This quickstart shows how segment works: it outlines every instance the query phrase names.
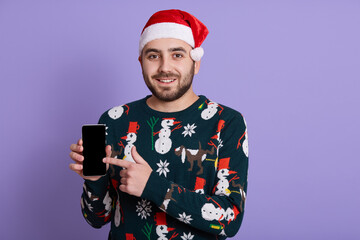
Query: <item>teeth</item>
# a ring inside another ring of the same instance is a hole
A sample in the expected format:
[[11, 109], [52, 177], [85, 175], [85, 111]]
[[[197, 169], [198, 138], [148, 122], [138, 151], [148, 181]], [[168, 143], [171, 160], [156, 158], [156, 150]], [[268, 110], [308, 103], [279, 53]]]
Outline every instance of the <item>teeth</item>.
[[173, 79], [169, 79], [169, 80], [168, 80], [163, 79], [159, 81], [166, 83], [169, 83], [175, 81]]

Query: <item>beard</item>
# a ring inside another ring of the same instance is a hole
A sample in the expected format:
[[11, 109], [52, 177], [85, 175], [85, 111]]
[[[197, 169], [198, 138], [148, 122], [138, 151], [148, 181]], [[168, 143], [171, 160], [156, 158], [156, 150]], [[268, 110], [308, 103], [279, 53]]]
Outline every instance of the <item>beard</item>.
[[169, 102], [176, 100], [180, 98], [189, 90], [192, 85], [194, 74], [195, 63], [194, 63], [191, 68], [189, 72], [185, 74], [183, 78], [178, 74], [172, 73], [161, 73], [154, 75], [151, 77], [152, 79], [161, 78], [176, 78], [179, 82], [176, 89], [171, 91], [171, 87], [162, 87], [162, 89], [157, 89], [152, 85], [148, 76], [144, 74], [144, 71], [142, 72], [144, 80], [148, 88], [155, 97], [162, 101]]

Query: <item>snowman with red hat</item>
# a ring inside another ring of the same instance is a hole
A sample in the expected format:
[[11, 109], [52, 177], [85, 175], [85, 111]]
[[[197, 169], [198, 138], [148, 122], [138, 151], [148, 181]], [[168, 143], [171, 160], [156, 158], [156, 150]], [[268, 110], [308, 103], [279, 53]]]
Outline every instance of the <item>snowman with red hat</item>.
[[132, 157], [131, 150], [132, 148], [137, 139], [137, 131], [140, 127], [138, 124], [138, 122], [129, 122], [129, 126], [128, 131], [126, 136], [122, 137], [121, 138], [121, 139], [126, 140], [127, 144], [125, 147], [123, 160], [125, 160], [136, 163], [135, 162]]
[[204, 187], [206, 183], [206, 180], [204, 178], [196, 177], [195, 189], [194, 189], [196, 193], [204, 194]]
[[[154, 135], [159, 134], [159, 138], [155, 141], [155, 149], [158, 153], [162, 154], [166, 154], [171, 149], [172, 145], [172, 141], [170, 138], [172, 131], [173, 131], [182, 127], [182, 126], [176, 124], [179, 124], [182, 122], [178, 121], [174, 121], [177, 119], [173, 118], [163, 118], [162, 122], [161, 123], [162, 128], [159, 132], [155, 133], [154, 134]], [[175, 125], [178, 125], [174, 129], [171, 130], [170, 127], [172, 127]]]
[[219, 204], [215, 202], [216, 206], [212, 203], [208, 203], [204, 204], [201, 210], [202, 218], [208, 221], [213, 221], [215, 220], [219, 222], [219, 225], [210, 225], [210, 227], [217, 229], [222, 229], [222, 230], [220, 234], [221, 235], [227, 236], [224, 230], [225, 224], [221, 222], [225, 220], [226, 220], [228, 225], [230, 222], [235, 220], [240, 213], [237, 207], [233, 205], [233, 208], [230, 208], [230, 207], [225, 210], [221, 208]]
[[223, 158], [219, 160], [218, 171], [217, 176], [219, 179], [218, 184], [217, 182], [215, 194], [216, 195], [225, 196], [223, 195], [229, 196], [231, 192], [228, 188], [229, 186], [229, 180], [226, 178], [231, 174], [236, 174], [237, 172], [229, 170], [229, 164], [230, 158]]
[[225, 214], [225, 218], [228, 222], [229, 225], [230, 223], [230, 222], [235, 220], [240, 213], [240, 212], [236, 206], [234, 204], [232, 209], [231, 207], [230, 209], [230, 207], [226, 210]]
[[156, 233], [158, 236], [158, 240], [169, 240], [176, 237], [178, 234], [174, 232], [170, 239], [167, 238], [167, 234], [171, 231], [173, 231], [176, 229], [174, 228], [170, 228], [167, 226], [166, 217], [166, 213], [164, 212], [157, 212], [154, 217], [154, 218], [156, 222]]

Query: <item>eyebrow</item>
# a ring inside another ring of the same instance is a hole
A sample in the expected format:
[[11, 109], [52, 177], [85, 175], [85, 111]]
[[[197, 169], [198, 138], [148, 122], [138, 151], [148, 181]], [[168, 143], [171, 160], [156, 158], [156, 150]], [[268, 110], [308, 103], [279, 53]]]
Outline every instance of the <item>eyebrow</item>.
[[175, 52], [180, 51], [186, 53], [186, 50], [182, 47], [178, 47], [176, 48], [171, 48], [167, 51], [171, 52]]
[[[177, 47], [175, 48], [170, 48], [169, 47], [168, 52], [178, 52], [178, 51], [186, 53], [188, 52], [182, 47]], [[148, 48], [150, 49], [146, 49], [144, 53], [145, 55], [151, 52], [160, 53], [161, 53], [161, 51], [155, 48]]]
[[151, 52], [161, 53], [160, 52], [160, 50], [153, 48], [148, 48], [150, 49], [146, 49], [144, 53], [145, 55]]

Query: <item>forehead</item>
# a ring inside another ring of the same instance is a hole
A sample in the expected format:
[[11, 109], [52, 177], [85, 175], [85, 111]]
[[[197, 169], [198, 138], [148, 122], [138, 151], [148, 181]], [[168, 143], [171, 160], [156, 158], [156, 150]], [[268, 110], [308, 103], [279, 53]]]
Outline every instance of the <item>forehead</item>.
[[160, 51], [168, 51], [169, 49], [173, 49], [181, 47], [185, 49], [188, 53], [192, 48], [189, 44], [182, 40], [171, 38], [162, 38], [160, 39], [156, 39], [149, 42], [144, 46], [143, 50], [149, 49], [151, 48], [156, 49]]

